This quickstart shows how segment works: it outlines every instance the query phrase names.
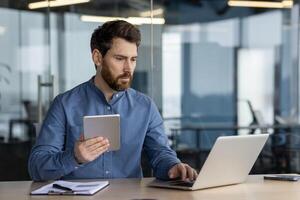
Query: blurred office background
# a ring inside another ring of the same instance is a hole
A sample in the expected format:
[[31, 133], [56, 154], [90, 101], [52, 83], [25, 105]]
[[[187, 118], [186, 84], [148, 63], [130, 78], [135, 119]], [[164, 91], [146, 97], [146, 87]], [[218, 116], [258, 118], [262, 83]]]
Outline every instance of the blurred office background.
[[[300, 173], [299, 72], [299, 25], [300, 9], [298, 0], [268, 0], [262, 1], [212, 0], [55, 0], [40, 2], [36, 0], [0, 0], [0, 180], [28, 180], [27, 167], [27, 159], [36, 135], [36, 125], [42, 121], [53, 97], [91, 78], [95, 72], [90, 53], [89, 43], [91, 34], [96, 27], [102, 24], [108, 19], [123, 18], [135, 24], [141, 29], [142, 38], [136, 70], [132, 87], [151, 96], [155, 101], [165, 121], [165, 126], [171, 145], [181, 159], [199, 170], [217, 137], [221, 135], [254, 134], [270, 133], [271, 136], [250, 173]], [[147, 163], [143, 163], [146, 176], [151, 175]]]

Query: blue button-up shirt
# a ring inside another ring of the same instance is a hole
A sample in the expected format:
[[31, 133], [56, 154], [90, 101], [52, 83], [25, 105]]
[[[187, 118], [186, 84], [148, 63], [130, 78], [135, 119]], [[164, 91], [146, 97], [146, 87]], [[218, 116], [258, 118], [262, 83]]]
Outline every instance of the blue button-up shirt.
[[[56, 97], [51, 106], [44, 121], [29, 159], [29, 172], [33, 180], [73, 179], [92, 178], [133, 178], [142, 177], [141, 160], [141, 151], [145, 150], [156, 177], [164, 179], [168, 178], [167, 173], [172, 166], [180, 162], [177, 158], [175, 152], [169, 148], [168, 141], [163, 128], [163, 121], [153, 101], [147, 96], [132, 89], [128, 89], [114, 94], [111, 100], [108, 103], [103, 93], [94, 84], [94, 78]], [[87, 115], [107, 115], [109, 114], [120, 114], [120, 130], [121, 145], [120, 149], [116, 151], [106, 152], [93, 161], [80, 165], [76, 161], [74, 155], [74, 145], [83, 131], [83, 117]]]

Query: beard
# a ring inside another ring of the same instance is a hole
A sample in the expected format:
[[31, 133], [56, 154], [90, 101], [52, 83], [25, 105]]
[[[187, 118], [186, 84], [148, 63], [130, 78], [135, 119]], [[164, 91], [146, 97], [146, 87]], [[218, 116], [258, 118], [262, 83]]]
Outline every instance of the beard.
[[[102, 77], [109, 86], [112, 89], [116, 91], [122, 91], [128, 89], [131, 85], [133, 77], [132, 76], [130, 73], [131, 72], [124, 72], [124, 73], [120, 75], [115, 78], [114, 77], [108, 66], [103, 63], [103, 65], [101, 71], [101, 75]], [[121, 79], [123, 78], [129, 78], [129, 81], [125, 82], [124, 83]]]

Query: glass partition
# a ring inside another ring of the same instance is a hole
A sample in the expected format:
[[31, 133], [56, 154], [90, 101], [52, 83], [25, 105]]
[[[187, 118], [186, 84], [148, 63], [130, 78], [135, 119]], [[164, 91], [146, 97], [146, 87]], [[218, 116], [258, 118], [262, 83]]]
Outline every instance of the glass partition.
[[[227, 1], [203, 1], [187, 2], [176, 1], [165, 5], [165, 16], [167, 20], [163, 30], [162, 50], [163, 94], [163, 114], [168, 132], [174, 140], [173, 146], [182, 158], [187, 160], [197, 168], [201, 168], [201, 164], [218, 136], [223, 135], [248, 134], [256, 134], [266, 132], [274, 134], [266, 146], [267, 155], [264, 161], [268, 164], [255, 168], [274, 172], [283, 171], [299, 171], [299, 155], [295, 155], [295, 149], [300, 148], [296, 144], [290, 145], [289, 140], [299, 133], [298, 127], [299, 121], [299, 32], [299, 1], [293, 1], [293, 6], [279, 9], [250, 7], [234, 7], [229, 5]], [[277, 163], [273, 166], [271, 164], [275, 159]], [[277, 5], [281, 5], [280, 0]]]
[[[8, 2], [6, 3], [1, 1], [0, 14], [0, 157], [2, 161], [0, 165], [0, 170], [6, 172], [0, 174], [0, 180], [24, 180], [29, 179], [27, 168], [27, 160], [35, 135], [34, 123], [39, 121], [38, 115], [45, 113], [50, 102], [52, 93], [50, 79], [50, 47], [48, 19], [49, 13], [47, 9], [41, 10], [38, 12], [33, 12], [23, 8], [23, 2]], [[43, 84], [47, 85], [46, 88], [40, 88]]]

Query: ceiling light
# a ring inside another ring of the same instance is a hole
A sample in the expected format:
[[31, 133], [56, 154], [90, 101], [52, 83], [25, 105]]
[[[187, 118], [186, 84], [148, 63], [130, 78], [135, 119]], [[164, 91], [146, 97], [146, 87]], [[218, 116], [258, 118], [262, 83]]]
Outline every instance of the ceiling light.
[[164, 12], [165, 11], [161, 8], [158, 9], [154, 9], [153, 11], [149, 10], [149, 11], [140, 12], [140, 16], [143, 17], [150, 17], [151, 16], [151, 12], [153, 16], [162, 15]]
[[83, 3], [86, 3], [90, 1], [91, 0], [54, 0], [50, 1], [42, 1], [33, 3], [29, 3], [28, 5], [29, 9], [36, 9], [48, 7], [55, 7], [71, 5]]
[[149, 18], [143, 17], [128, 17], [130, 18], [125, 19], [129, 22], [133, 24], [153, 24], [151, 23], [156, 24], [165, 24], [165, 19], [163, 18], [151, 18], [147, 17]]
[[108, 21], [117, 20], [125, 20], [126, 18], [117, 17], [113, 17], [99, 16], [95, 16], [83, 15], [80, 17], [81, 21], [90, 22], [100, 22], [104, 23]]
[[255, 1], [237, 0], [229, 0], [228, 3], [229, 6], [246, 7], [250, 7], [267, 8], [291, 8], [293, 5], [293, 1], [291, 0], [284, 0], [280, 2], [264, 1]]
[[154, 18], [138, 17], [130, 17], [126, 18], [118, 17], [97, 16], [82, 15], [81, 18], [80, 16], [81, 21], [90, 22], [99, 22], [104, 23], [108, 21], [117, 20], [124, 20], [129, 22], [130, 23], [138, 25], [145, 24], [152, 24], [150, 23], [157, 24], [165, 24], [165, 19], [163, 18]]

